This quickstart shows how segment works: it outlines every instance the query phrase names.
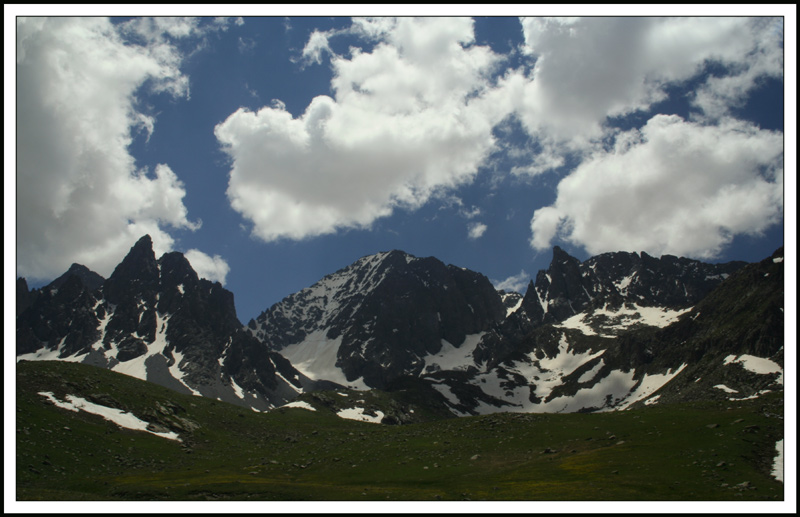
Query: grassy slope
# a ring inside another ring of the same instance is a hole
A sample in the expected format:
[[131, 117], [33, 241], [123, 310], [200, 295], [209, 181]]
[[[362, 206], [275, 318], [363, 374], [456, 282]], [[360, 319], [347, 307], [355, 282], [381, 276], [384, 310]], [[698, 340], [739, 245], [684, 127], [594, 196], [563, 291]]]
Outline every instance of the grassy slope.
[[[716, 402], [663, 405], [616, 413], [547, 415], [507, 414], [440, 420], [401, 426], [385, 426], [340, 419], [331, 412], [284, 409], [262, 414], [203, 398], [188, 396], [102, 369], [64, 362], [24, 362], [17, 364], [17, 500], [219, 500], [537, 500], [783, 500], [783, 485], [770, 475], [776, 440], [783, 438], [782, 396], [778, 394], [739, 403]], [[123, 430], [97, 416], [57, 409], [37, 392], [52, 391], [61, 401], [67, 395], [106, 394], [140, 417], [157, 406], [170, 403], [185, 409], [176, 415], [201, 424], [182, 444], [142, 432]], [[735, 486], [747, 481], [751, 488]]]

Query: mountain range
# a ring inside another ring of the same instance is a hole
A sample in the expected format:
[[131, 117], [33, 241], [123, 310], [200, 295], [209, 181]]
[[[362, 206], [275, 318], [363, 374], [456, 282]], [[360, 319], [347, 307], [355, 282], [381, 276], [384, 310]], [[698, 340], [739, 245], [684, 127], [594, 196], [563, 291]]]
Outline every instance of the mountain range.
[[[555, 246], [551, 264], [530, 283], [525, 294], [498, 291], [484, 275], [428, 257], [422, 259], [397, 250], [367, 256], [271, 306], [245, 325], [237, 319], [232, 292], [198, 276], [182, 253], [170, 252], [156, 259], [149, 235], [140, 239], [107, 280], [77, 263], [58, 279], [39, 289], [29, 290], [25, 279], [17, 279], [17, 360], [59, 360], [86, 363], [147, 380], [181, 392], [214, 398], [263, 412], [328, 390], [378, 390], [389, 393], [420, 392], [430, 408], [455, 416], [508, 412], [602, 412], [675, 401], [707, 399], [747, 399], [783, 389], [784, 300], [783, 249], [757, 263], [731, 262], [717, 265], [666, 255], [658, 258], [642, 253], [617, 252], [598, 255], [582, 262]], [[391, 424], [411, 417], [402, 410], [392, 412]]]

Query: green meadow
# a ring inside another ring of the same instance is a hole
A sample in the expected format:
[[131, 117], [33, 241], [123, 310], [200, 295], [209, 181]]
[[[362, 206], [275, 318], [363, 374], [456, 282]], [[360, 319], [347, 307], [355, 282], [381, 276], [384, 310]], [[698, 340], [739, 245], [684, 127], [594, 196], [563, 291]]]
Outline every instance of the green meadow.
[[[780, 393], [742, 402], [700, 402], [652, 406], [620, 412], [584, 414], [499, 414], [457, 418], [436, 418], [422, 406], [419, 412], [430, 416], [414, 423], [390, 426], [343, 419], [321, 404], [316, 411], [290, 407], [261, 413], [217, 401], [182, 394], [111, 371], [78, 364], [54, 361], [17, 363], [16, 452], [17, 500], [115, 500], [436, 501], [513, 501], [526, 500], [575, 501], [784, 500], [784, 485], [771, 475], [776, 441], [783, 438], [783, 399]], [[182, 441], [169, 440], [147, 432], [124, 429], [96, 415], [58, 408], [38, 393], [47, 391], [60, 400], [72, 395], [118, 407], [148, 421], [181, 430]], [[370, 400], [387, 403], [396, 394], [377, 393]]]

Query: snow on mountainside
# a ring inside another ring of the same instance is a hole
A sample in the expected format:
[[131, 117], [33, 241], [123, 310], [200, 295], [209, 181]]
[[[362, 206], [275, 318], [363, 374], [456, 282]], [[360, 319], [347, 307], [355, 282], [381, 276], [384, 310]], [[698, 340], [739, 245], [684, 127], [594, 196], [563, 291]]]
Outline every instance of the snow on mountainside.
[[86, 285], [85, 278], [97, 280], [95, 276], [75, 267], [57, 281], [34, 293], [18, 293], [25, 300], [33, 299], [17, 317], [17, 360], [61, 360], [87, 363], [160, 384], [180, 392], [209, 397], [261, 410], [265, 410], [284, 403], [315, 384], [304, 377], [279, 355], [269, 353], [260, 343], [245, 332], [235, 314], [233, 295], [219, 284], [200, 279], [182, 254], [175, 252], [166, 254], [156, 261], [149, 235], [137, 242], [109, 279]]
[[[655, 360], [646, 340], [654, 332], [668, 328], [690, 315], [692, 307], [744, 266], [743, 262], [712, 264], [670, 256], [655, 258], [643, 253], [606, 253], [581, 262], [555, 246], [552, 264], [532, 281], [525, 295], [462, 287], [459, 295], [483, 302], [466, 304], [471, 316], [461, 320], [447, 311], [454, 303], [445, 294], [456, 292], [447, 275], [469, 275], [473, 287], [483, 276], [430, 259], [419, 259], [397, 251], [367, 256], [270, 308], [249, 325], [251, 332], [287, 358], [309, 377], [329, 380], [358, 389], [391, 387], [393, 379], [409, 375], [421, 378], [442, 396], [441, 402], [457, 415], [489, 413], [500, 411], [536, 412], [616, 410], [660, 400], [655, 393], [694, 366], [691, 350], [667, 361]], [[633, 354], [629, 338], [632, 334], [641, 336]], [[481, 324], [464, 331], [464, 322], [481, 319]], [[455, 324], [459, 332], [454, 341], [445, 337]], [[490, 314], [475, 311], [475, 306], [490, 307]], [[345, 345], [362, 353], [346, 353]]]
[[[573, 316], [551, 323], [537, 323], [522, 310], [483, 338], [475, 349], [473, 367], [470, 373], [439, 371], [425, 377], [446, 398], [448, 406], [457, 414], [478, 414], [502, 411], [525, 412], [564, 412], [620, 410], [639, 404], [723, 396], [718, 385], [734, 384], [729, 399], [750, 398], [782, 387], [783, 303], [783, 270], [780, 249], [774, 257], [724, 274], [731, 277], [722, 283], [723, 274], [717, 274], [719, 285], [693, 307], [679, 308], [673, 297], [667, 307], [641, 306], [630, 301], [622, 301], [615, 309], [609, 300], [619, 299], [619, 291], [597, 300]], [[687, 264], [690, 275], [705, 281], [709, 276], [706, 265]], [[541, 278], [546, 278], [549, 285], [557, 285], [559, 280], [552, 266]], [[685, 284], [687, 292], [698, 287], [679, 277], [675, 283]], [[659, 299], [657, 295], [643, 303], [655, 304]], [[610, 285], [621, 283], [611, 278]], [[720, 265], [727, 272], [729, 265]]]
[[[642, 405], [694, 399], [745, 399], [783, 388], [783, 249], [759, 263], [708, 264], [674, 256], [651, 257], [645, 253], [605, 253], [582, 262], [555, 246], [549, 268], [538, 273], [523, 295], [496, 290], [484, 275], [431, 258], [418, 258], [397, 250], [367, 256], [273, 305], [244, 327], [236, 317], [232, 292], [198, 277], [182, 254], [169, 252], [156, 260], [148, 236], [141, 238], [107, 280], [78, 265], [44, 289], [28, 291], [24, 278], [17, 281], [17, 360], [61, 360], [87, 363], [155, 382], [179, 391], [218, 399], [261, 410], [280, 407], [313, 390], [372, 390], [424, 393], [425, 404], [436, 414], [468, 415], [501, 412], [579, 412], [619, 410]], [[379, 412], [396, 424], [409, 415], [395, 409], [372, 407], [363, 415], [355, 404], [340, 416], [377, 422]]]
[[418, 375], [426, 366], [426, 357], [440, 353], [444, 343], [457, 348], [464, 346], [467, 336], [484, 331], [505, 317], [506, 309], [499, 294], [484, 275], [450, 265], [446, 265], [434, 258], [418, 258], [396, 250], [361, 258], [351, 265], [324, 278], [312, 286], [286, 298], [263, 313], [247, 326], [253, 335], [287, 358], [310, 378], [331, 380], [340, 384], [360, 389], [369, 387], [384, 388], [394, 380], [405, 375]]

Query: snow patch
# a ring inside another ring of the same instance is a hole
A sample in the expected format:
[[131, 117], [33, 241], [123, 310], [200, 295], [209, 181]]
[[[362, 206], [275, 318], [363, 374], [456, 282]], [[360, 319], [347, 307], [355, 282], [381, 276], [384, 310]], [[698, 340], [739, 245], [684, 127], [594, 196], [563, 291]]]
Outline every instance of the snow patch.
[[683, 364], [673, 372], [670, 368], [665, 374], [644, 375], [636, 389], [628, 396], [624, 402], [618, 409], [625, 409], [634, 403], [638, 401], [646, 398], [669, 382], [683, 370], [687, 365]]
[[328, 380], [352, 389], [365, 391], [370, 389], [361, 378], [349, 382], [342, 370], [336, 364], [338, 351], [342, 341], [343, 336], [333, 339], [326, 338], [326, 330], [321, 329], [310, 333], [302, 342], [288, 346], [278, 352], [289, 360], [296, 369], [311, 379], [316, 380]]
[[172, 350], [172, 354], [175, 361], [169, 368], [169, 371], [172, 377], [181, 382], [185, 386], [189, 389], [194, 396], [202, 396], [202, 394], [188, 385], [182, 380], [184, 373], [180, 369], [180, 365], [183, 359], [183, 353]]
[[341, 418], [379, 424], [382, 420], [384, 416], [384, 413], [380, 411], [375, 411], [377, 416], [366, 415], [364, 408], [357, 407], [353, 408], [349, 408], [338, 411], [336, 415]]
[[590, 370], [581, 375], [582, 376], [578, 379], [578, 383], [582, 383], [587, 382], [593, 379], [597, 375], [604, 365], [604, 362], [601, 358], [600, 361]]
[[774, 263], [778, 263], [783, 262], [783, 257], [777, 257], [773, 259], [773, 260]]
[[738, 357], [734, 356], [727, 356], [724, 361], [725, 365], [733, 363], [739, 363], [748, 371], [752, 373], [763, 375], [776, 373], [780, 374], [776, 381], [779, 384], [783, 385], [783, 368], [777, 363], [772, 360], [755, 356], [745, 354]]
[[292, 389], [297, 393], [303, 393], [303, 389], [301, 388], [296, 387], [293, 383], [288, 381], [280, 372], [276, 370], [275, 372], [277, 376], [281, 379]]
[[442, 347], [438, 353], [434, 354], [429, 354], [422, 358], [424, 365], [423, 371], [450, 370], [463, 370], [474, 365], [473, 353], [485, 332], [481, 332], [476, 334], [467, 335], [463, 343], [458, 347], [456, 347], [443, 338], [441, 341]]
[[560, 325], [554, 325], [558, 328], [567, 328], [581, 331], [585, 335], [598, 335], [584, 320], [588, 315], [587, 313], [579, 313], [565, 320]]
[[23, 354], [16, 357], [16, 361], [25, 360], [32, 361], [41, 360], [45, 361], [52, 360], [59, 360], [71, 362], [81, 362], [84, 357], [76, 355], [60, 358], [61, 350], [66, 339], [65, 335], [54, 349], [50, 349], [43, 347], [36, 351], [27, 354]]
[[658, 394], [644, 401], [644, 404], [647, 405], [651, 405], [656, 404], [661, 395], [659, 394]]
[[58, 407], [77, 412], [82, 411], [98, 415], [105, 419], [110, 421], [121, 427], [133, 430], [143, 431], [161, 437], [177, 441], [181, 441], [177, 433], [173, 432], [155, 432], [147, 429], [149, 423], [140, 419], [134, 415], [116, 408], [112, 408], [92, 403], [82, 398], [71, 395], [66, 396], [67, 402], [57, 400], [52, 392], [39, 392], [39, 394], [47, 398]]
[[[475, 410], [480, 414], [494, 413], [500, 411], [523, 412], [574, 412], [586, 407], [600, 407], [604, 405], [605, 395], [596, 394], [593, 390], [608, 387], [608, 377], [590, 387], [579, 390], [576, 395], [559, 397], [547, 402], [535, 403], [530, 401], [531, 392], [544, 401], [554, 388], [564, 383], [563, 379], [584, 364], [602, 355], [604, 350], [594, 353], [590, 351], [578, 353], [571, 351], [566, 335], [562, 335], [559, 344], [558, 354], [552, 358], [537, 359], [535, 353], [528, 354], [526, 360], [503, 365], [503, 369], [497, 368], [477, 376], [472, 383], [488, 395], [506, 401], [510, 405], [499, 408], [481, 402]], [[636, 383], [632, 380], [619, 389], [616, 388], [617, 381], [611, 381], [611, 388], [618, 400], [629, 394], [630, 388]], [[510, 373], [519, 375], [527, 380], [526, 384], [516, 385], [507, 378]], [[438, 390], [447, 396], [442, 389]]]
[[231, 385], [235, 393], [238, 398], [244, 400], [245, 396], [244, 390], [237, 384], [233, 378], [231, 378]]
[[627, 295], [627, 291], [628, 287], [637, 273], [635, 272], [630, 275], [624, 278], [617, 283], [614, 283], [614, 285], [619, 292], [623, 295]]
[[[636, 324], [651, 326], [662, 328], [674, 322], [683, 314], [691, 310], [691, 308], [673, 310], [657, 307], [647, 307], [634, 304], [630, 307], [624, 305], [616, 310], [609, 310], [607, 304], [601, 309], [578, 313], [554, 326], [558, 328], [567, 328], [579, 330], [585, 335], [599, 335], [603, 337], [616, 337], [612, 334], [598, 334], [595, 327], [602, 332], [623, 331]], [[595, 329], [589, 325], [594, 325]]]
[[782, 482], [784, 481], [783, 474], [783, 467], [784, 461], [783, 457], [784, 447], [784, 440], [782, 439], [776, 442], [776, 455], [773, 461], [773, 467], [771, 473], [776, 479]]
[[728, 387], [726, 385], [722, 384], [718, 384], [713, 387], [721, 390], [727, 393], [738, 393], [738, 391]]
[[519, 309], [521, 307], [523, 299], [521, 296], [514, 306], [507, 308], [507, 310], [506, 317], [507, 317], [512, 313]]
[[311, 411], [316, 411], [316, 409], [310, 404], [306, 402], [302, 401], [294, 401], [279, 407], [282, 408], [298, 408], [305, 409]]

